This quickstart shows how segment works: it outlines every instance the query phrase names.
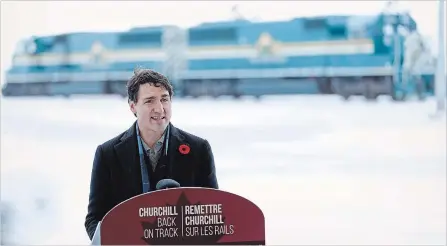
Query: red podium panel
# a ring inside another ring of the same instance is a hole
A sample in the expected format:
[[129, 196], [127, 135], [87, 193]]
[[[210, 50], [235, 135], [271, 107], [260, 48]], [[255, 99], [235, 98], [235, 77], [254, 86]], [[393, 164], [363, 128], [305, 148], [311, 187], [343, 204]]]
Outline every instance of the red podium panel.
[[101, 238], [101, 245], [168, 245], [221, 245], [240, 244], [265, 245], [265, 225], [263, 213], [254, 203], [240, 196], [220, 190], [204, 188], [176, 188], [147, 193], [131, 198], [116, 206], [103, 218], [100, 230]]

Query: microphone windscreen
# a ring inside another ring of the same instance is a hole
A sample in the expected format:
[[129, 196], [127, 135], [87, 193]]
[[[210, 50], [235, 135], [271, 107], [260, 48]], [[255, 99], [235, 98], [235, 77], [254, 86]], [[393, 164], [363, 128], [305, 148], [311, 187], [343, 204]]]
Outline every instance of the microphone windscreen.
[[166, 189], [171, 188], [176, 188], [180, 187], [180, 184], [176, 181], [172, 179], [161, 179], [156, 185], [156, 190]]

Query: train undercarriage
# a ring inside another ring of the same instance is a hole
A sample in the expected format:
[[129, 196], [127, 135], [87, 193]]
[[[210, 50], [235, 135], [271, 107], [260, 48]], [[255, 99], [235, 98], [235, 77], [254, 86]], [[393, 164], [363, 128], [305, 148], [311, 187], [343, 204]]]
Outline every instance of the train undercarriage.
[[[258, 98], [267, 95], [316, 94], [333, 94], [340, 95], [343, 99], [347, 100], [354, 96], [361, 96], [368, 100], [376, 100], [379, 96], [384, 95], [390, 96], [394, 101], [403, 101], [410, 95], [415, 95], [421, 100], [425, 99], [427, 95], [433, 94], [433, 82], [420, 79], [408, 84], [395, 85], [391, 76], [365, 76], [363, 77], [334, 77], [300, 78], [296, 77], [284, 78], [238, 79], [184, 80], [176, 82], [174, 88], [177, 95], [183, 97], [191, 97], [196, 98], [204, 96], [216, 98], [222, 96], [230, 96], [237, 98], [244, 96], [253, 96]], [[118, 81], [88, 82], [67, 82], [9, 83], [5, 85], [2, 91], [4, 96], [61, 96], [97, 94], [114, 94], [126, 97], [126, 81]]]
[[414, 82], [406, 84], [394, 85], [392, 76], [369, 76], [367, 77], [342, 77], [308, 78], [254, 79], [249, 80], [245, 79], [209, 80], [186, 80], [182, 82], [182, 87], [181, 94], [184, 96], [190, 96], [196, 98], [202, 96], [210, 96], [216, 98], [220, 96], [232, 96], [237, 98], [241, 96], [251, 96], [260, 97], [264, 95], [293, 94], [311, 94], [340, 95], [344, 100], [348, 100], [354, 96], [361, 96], [368, 100], [375, 100], [382, 95], [390, 96], [394, 101], [403, 101], [412, 95], [416, 95], [420, 100], [424, 100], [427, 96], [433, 94], [433, 82], [420, 79]]

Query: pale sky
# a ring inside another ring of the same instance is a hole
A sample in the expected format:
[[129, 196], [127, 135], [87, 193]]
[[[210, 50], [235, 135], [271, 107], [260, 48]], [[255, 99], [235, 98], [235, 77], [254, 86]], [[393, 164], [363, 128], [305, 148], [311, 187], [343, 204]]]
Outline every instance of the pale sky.
[[[380, 12], [383, 8], [386, 2], [382, 1], [313, 1], [165, 1], [161, 2], [151, 1], [126, 2], [122, 1], [73, 1], [69, 2], [63, 1], [1, 1], [1, 77], [3, 78], [4, 72], [10, 65], [13, 51], [18, 40], [31, 35], [43, 35], [77, 31], [98, 31], [123, 30], [138, 26], [145, 26], [171, 24], [185, 27], [195, 25], [200, 23], [221, 20], [229, 20], [232, 16], [231, 7], [237, 4], [241, 13], [250, 19], [269, 20], [289, 19], [302, 16], [324, 15], [331, 14], [372, 14]], [[438, 1], [424, 0], [426, 1], [399, 1], [402, 8], [407, 9], [416, 20], [423, 35], [427, 35], [437, 45]]]

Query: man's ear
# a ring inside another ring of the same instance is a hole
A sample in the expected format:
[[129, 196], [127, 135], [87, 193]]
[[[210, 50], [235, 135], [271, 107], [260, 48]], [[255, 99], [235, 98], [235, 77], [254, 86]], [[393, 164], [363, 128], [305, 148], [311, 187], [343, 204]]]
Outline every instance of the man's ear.
[[129, 107], [133, 114], [136, 115], [136, 106], [134, 102], [133, 101], [129, 101]]

